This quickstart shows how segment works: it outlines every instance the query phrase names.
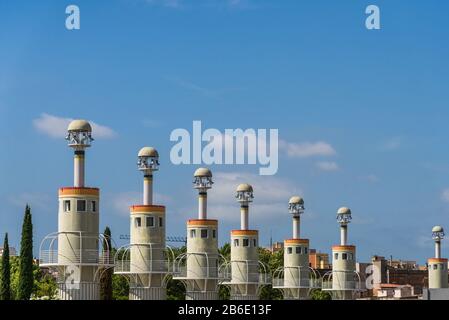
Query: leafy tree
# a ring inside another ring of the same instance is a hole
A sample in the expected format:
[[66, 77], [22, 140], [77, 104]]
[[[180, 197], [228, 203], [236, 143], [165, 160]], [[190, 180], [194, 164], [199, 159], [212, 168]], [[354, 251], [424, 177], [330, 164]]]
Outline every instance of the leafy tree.
[[11, 298], [10, 277], [10, 262], [9, 251], [8, 234], [6, 233], [4, 241], [2, 259], [1, 263], [0, 280], [1, 284], [0, 291], [0, 300], [10, 300]]
[[[261, 266], [259, 272], [266, 272], [271, 274], [280, 267], [284, 266], [283, 265], [283, 251], [281, 250], [273, 253], [269, 250], [259, 247], [259, 260], [268, 268], [264, 270]], [[260, 300], [278, 300], [282, 299], [282, 293], [278, 290], [272, 288], [272, 285], [267, 285], [262, 288], [260, 294]]]
[[112, 277], [112, 299], [115, 300], [128, 300], [129, 298], [129, 283], [127, 279], [121, 275], [113, 274]]
[[[112, 282], [113, 274], [113, 269], [109, 267], [99, 270], [100, 278], [100, 300], [113, 300], [113, 280]], [[111, 231], [109, 227], [106, 227], [104, 231], [103, 248], [103, 255], [108, 261], [113, 258], [111, 250], [112, 249], [111, 236]]]
[[[183, 283], [177, 280], [175, 280], [171, 277], [170, 276], [167, 282], [167, 300], [184, 300], [185, 298], [185, 287]], [[172, 248], [171, 251], [173, 252], [167, 252], [166, 254], [169, 261], [172, 265], [175, 263], [174, 259], [175, 259], [180, 255], [186, 253], [186, 246], [183, 246], [179, 248]]]
[[312, 300], [333, 300], [329, 292], [323, 291], [319, 289], [314, 289], [313, 291], [312, 289], [311, 296]]
[[24, 219], [22, 227], [22, 233], [20, 253], [19, 278], [17, 297], [20, 300], [26, 300], [30, 299], [33, 289], [34, 280], [33, 277], [33, 229], [31, 212], [30, 207], [26, 204]]

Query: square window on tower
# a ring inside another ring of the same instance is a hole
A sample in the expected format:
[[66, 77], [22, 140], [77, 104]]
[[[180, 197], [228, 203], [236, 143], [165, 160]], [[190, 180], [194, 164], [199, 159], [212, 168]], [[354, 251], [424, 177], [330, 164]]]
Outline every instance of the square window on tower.
[[239, 239], [234, 239], [234, 247], [238, 247], [239, 245]]
[[97, 205], [96, 201], [92, 201], [91, 204], [91, 206], [92, 212], [96, 212], [97, 211], [97, 207], [96, 203]]
[[190, 238], [195, 238], [196, 236], [196, 230], [195, 229], [191, 229], [190, 232]]
[[71, 201], [69, 200], [64, 200], [63, 204], [64, 210], [64, 212], [70, 212], [71, 210]]
[[256, 239], [253, 239], [253, 247], [257, 247], [257, 243]]
[[244, 238], [243, 241], [243, 247], [248, 247], [249, 245], [249, 239], [248, 238]]
[[208, 230], [206, 229], [201, 229], [201, 238], [208, 238]]
[[292, 254], [293, 250], [292, 251], [292, 247], [288, 247], [287, 250], [287, 254]]
[[149, 216], [151, 217], [146, 217], [146, 226], [149, 227], [154, 227], [154, 217]]
[[212, 231], [212, 237], [215, 238], [216, 238], [216, 231], [214, 228]]
[[86, 200], [77, 200], [77, 211], [80, 212], [85, 212], [86, 210]]
[[302, 247], [298, 246], [296, 248], [296, 254], [301, 254], [302, 250], [301, 252], [301, 248]]
[[163, 227], [163, 218], [161, 217], [159, 217], [159, 227]]
[[141, 218], [140, 217], [136, 217], [135, 220], [135, 227], [141, 227]]

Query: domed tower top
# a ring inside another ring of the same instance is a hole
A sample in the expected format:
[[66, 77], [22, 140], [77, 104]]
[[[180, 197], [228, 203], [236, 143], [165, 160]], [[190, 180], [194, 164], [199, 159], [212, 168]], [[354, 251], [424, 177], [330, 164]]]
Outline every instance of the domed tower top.
[[303, 213], [305, 208], [304, 205], [304, 201], [302, 197], [298, 196], [294, 196], [290, 198], [289, 203], [289, 212], [295, 216], [298, 216]]
[[85, 120], [74, 120], [70, 122], [67, 130], [69, 134], [65, 137], [68, 142], [68, 146], [73, 148], [77, 150], [82, 150], [87, 147], [90, 147], [92, 141], [94, 140], [92, 136], [92, 128], [89, 122]]
[[142, 171], [147, 174], [148, 174], [154, 171], [157, 171], [159, 167], [159, 156], [158, 152], [155, 148], [151, 147], [144, 147], [139, 151], [138, 156], [138, 160], [137, 164], [138, 166], [138, 170]]
[[236, 195], [237, 201], [241, 203], [242, 205], [247, 204], [253, 201], [254, 196], [253, 193], [253, 187], [249, 184], [245, 183], [238, 185], [238, 186], [236, 190]]
[[206, 168], [198, 168], [194, 173], [194, 177], [193, 184], [195, 189], [199, 189], [201, 193], [202, 192], [205, 192], [212, 187], [213, 182], [212, 177], [212, 173], [210, 169]]
[[439, 226], [436, 226], [432, 228], [432, 238], [435, 240], [439, 241], [443, 239], [445, 234], [444, 231], [443, 227]]
[[349, 223], [352, 219], [351, 210], [347, 207], [341, 207], [337, 212], [337, 220], [340, 224], [345, 225]]

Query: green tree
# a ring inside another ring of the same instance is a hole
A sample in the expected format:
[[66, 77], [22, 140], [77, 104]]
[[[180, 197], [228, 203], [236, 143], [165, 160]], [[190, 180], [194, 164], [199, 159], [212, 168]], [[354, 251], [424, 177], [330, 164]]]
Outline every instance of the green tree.
[[10, 275], [10, 262], [9, 251], [8, 234], [6, 233], [4, 241], [2, 258], [1, 262], [0, 281], [1, 285], [0, 290], [0, 300], [10, 300], [11, 298]]
[[[272, 253], [271, 251], [264, 248], [259, 248], [259, 260], [267, 267], [265, 269], [261, 267], [259, 271], [264, 272], [271, 274], [280, 267], [284, 266], [283, 265], [283, 252], [282, 250]], [[282, 299], [282, 294], [278, 289], [273, 289], [271, 285], [267, 285], [262, 288], [260, 294], [260, 300], [278, 300]]]
[[123, 276], [119, 275], [113, 274], [112, 279], [112, 288], [113, 300], [128, 300], [129, 298], [129, 283], [127, 278]]
[[[113, 280], [112, 282], [113, 274], [113, 269], [109, 267], [99, 269], [100, 279], [100, 300], [113, 300]], [[103, 248], [103, 255], [106, 259], [108, 261], [113, 258], [111, 252], [112, 248], [111, 237], [111, 231], [109, 227], [106, 227], [104, 231]]]
[[329, 292], [323, 291], [319, 289], [313, 289], [311, 293], [311, 299], [314, 300], [333, 300]]
[[19, 279], [17, 297], [20, 300], [26, 300], [30, 299], [33, 289], [34, 280], [33, 275], [33, 229], [31, 211], [30, 207], [26, 204], [24, 219], [22, 227], [22, 232], [20, 252], [20, 258]]
[[[185, 287], [183, 283], [177, 280], [175, 280], [171, 277], [170, 276], [167, 282], [167, 300], [184, 300], [185, 298]], [[180, 255], [186, 253], [186, 246], [183, 246], [179, 248], [172, 248], [171, 251], [173, 252], [168, 252], [166, 253], [169, 261], [173, 266], [175, 262], [174, 258], [175, 259]]]

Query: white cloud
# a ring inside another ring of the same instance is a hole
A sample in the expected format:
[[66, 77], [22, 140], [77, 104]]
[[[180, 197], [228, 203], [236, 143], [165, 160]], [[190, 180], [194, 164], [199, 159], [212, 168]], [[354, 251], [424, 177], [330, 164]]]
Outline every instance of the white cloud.
[[[225, 221], [229, 221], [236, 222], [240, 221], [240, 216], [239, 205], [235, 198], [235, 190], [240, 183], [248, 183], [253, 186], [255, 199], [250, 209], [250, 221], [276, 219], [279, 215], [288, 214], [288, 201], [291, 196], [295, 194], [302, 194], [301, 190], [286, 180], [273, 176], [262, 176], [254, 174], [234, 172], [230, 173], [218, 172], [214, 174], [214, 183], [213, 188], [209, 191], [208, 208], [208, 212], [211, 218], [216, 218]], [[192, 208], [183, 212], [196, 212], [196, 209]]]
[[449, 189], [444, 189], [441, 195], [441, 200], [445, 202], [448, 202], [449, 204]]
[[336, 154], [335, 149], [328, 143], [321, 141], [315, 142], [292, 143], [281, 140], [280, 139], [279, 144], [280, 149], [285, 151], [288, 156], [294, 158], [303, 158], [317, 156], [332, 156]]
[[320, 170], [325, 171], [338, 171], [339, 169], [339, 167], [337, 163], [336, 162], [332, 162], [320, 161], [322, 162], [317, 162], [316, 165]]
[[390, 151], [398, 149], [402, 144], [403, 140], [402, 137], [395, 137], [391, 138], [382, 145], [382, 149], [386, 151]]
[[[110, 195], [112, 208], [115, 210], [118, 215], [129, 216], [129, 207], [137, 204], [141, 204], [143, 200], [143, 196], [141, 192], [129, 191], [131, 192], [123, 192]], [[153, 195], [154, 199], [153, 203], [156, 204], [165, 205], [171, 201], [171, 198], [168, 196], [156, 193]]]
[[[33, 124], [36, 130], [49, 136], [53, 138], [65, 138], [67, 131], [68, 124], [74, 119], [68, 118], [59, 117], [45, 113], [43, 113], [37, 118], [33, 120]], [[106, 139], [115, 137], [116, 135], [114, 130], [106, 126], [100, 125], [94, 122], [89, 120], [90, 124], [91, 124], [94, 138], [102, 138]]]

